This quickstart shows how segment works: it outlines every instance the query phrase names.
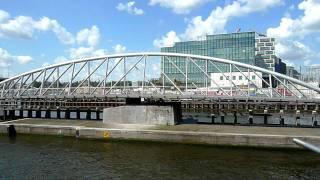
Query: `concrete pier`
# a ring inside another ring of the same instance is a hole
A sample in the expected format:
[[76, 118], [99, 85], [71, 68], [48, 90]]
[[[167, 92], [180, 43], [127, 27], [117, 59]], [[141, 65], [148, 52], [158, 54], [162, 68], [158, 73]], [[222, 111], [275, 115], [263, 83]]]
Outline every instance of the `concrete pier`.
[[131, 124], [152, 125], [173, 125], [177, 124], [174, 109], [172, 106], [158, 106], [150, 105], [146, 106], [144, 105], [140, 105], [138, 106], [122, 106], [110, 108], [105, 108], [103, 111], [103, 123], [127, 124]]
[[146, 125], [122, 124], [105, 124], [100, 121], [70, 120], [62, 120], [30, 119], [24, 119], [22, 120], [18, 120], [0, 123], [0, 133], [6, 134], [8, 126], [12, 124], [15, 128], [17, 133], [17, 138], [21, 134], [34, 134], [47, 135], [70, 136], [81, 138], [92, 138], [110, 140], [119, 140], [123, 139], [130, 140], [169, 142], [193, 144], [225, 145], [242, 146], [274, 147], [281, 148], [301, 148], [292, 141], [294, 137], [313, 144], [320, 145], [320, 132], [318, 129], [310, 128], [293, 128], [271, 127], [252, 127], [216, 125], [201, 125], [189, 124], [172, 126]]

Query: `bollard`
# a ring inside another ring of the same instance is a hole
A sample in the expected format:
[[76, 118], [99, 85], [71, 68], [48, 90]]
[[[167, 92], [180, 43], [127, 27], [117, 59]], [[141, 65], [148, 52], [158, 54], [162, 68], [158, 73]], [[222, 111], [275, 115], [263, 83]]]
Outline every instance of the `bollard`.
[[16, 133], [17, 135], [14, 125], [9, 125], [7, 128], [7, 132], [9, 137], [16, 137]]
[[77, 127], [76, 130], [76, 138], [79, 138], [80, 136], [80, 128]]
[[237, 123], [237, 113], [238, 112], [234, 111], [234, 125], [238, 124]]

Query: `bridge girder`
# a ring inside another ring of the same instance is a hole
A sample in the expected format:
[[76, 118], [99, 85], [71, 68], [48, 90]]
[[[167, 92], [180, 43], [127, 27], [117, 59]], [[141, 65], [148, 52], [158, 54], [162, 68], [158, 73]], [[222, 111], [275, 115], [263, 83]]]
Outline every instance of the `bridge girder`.
[[[259, 67], [230, 60], [219, 58], [205, 56], [175, 53], [149, 52], [142, 52], [140, 53], [133, 53], [119, 54], [97, 57], [79, 59], [48, 66], [15, 76], [0, 83], [0, 98], [4, 98], [56, 96], [105, 96], [121, 94], [143, 97], [147, 95], [177, 96], [182, 98], [186, 96], [199, 96], [208, 97], [244, 97], [258, 96], [264, 98], [282, 98], [311, 99], [320, 93], [320, 88], [311, 85], [291, 77]], [[174, 73], [170, 73], [160, 68], [159, 78], [157, 82], [151, 80], [150, 73], [156, 73], [151, 70], [154, 67], [165, 66], [165, 62]], [[212, 68], [224, 79], [229, 83], [229, 87], [224, 87], [213, 78], [208, 67]], [[242, 76], [247, 83], [246, 87], [239, 85], [238, 80], [233, 79], [233, 72], [236, 72]], [[189, 71], [197, 71], [197, 75], [203, 76], [203, 83], [195, 82], [193, 75], [195, 73]], [[128, 82], [135, 71], [137, 86], [134, 86]], [[265, 83], [266, 87], [263, 87], [251, 78], [251, 74], [257, 77], [261, 83]], [[176, 81], [175, 74], [184, 81]], [[211, 88], [208, 84], [212, 84], [215, 88]], [[192, 65], [193, 69], [189, 69]]]

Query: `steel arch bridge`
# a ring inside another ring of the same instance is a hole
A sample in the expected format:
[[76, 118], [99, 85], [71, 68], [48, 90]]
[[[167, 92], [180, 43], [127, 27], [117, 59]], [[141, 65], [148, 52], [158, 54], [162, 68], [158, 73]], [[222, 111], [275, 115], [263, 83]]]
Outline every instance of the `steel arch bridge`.
[[[309, 99], [312, 99], [320, 93], [320, 88], [311, 85], [301, 81], [276, 72], [270, 71], [259, 67], [230, 60], [212, 57], [175, 53], [147, 52], [135, 53], [119, 54], [97, 57], [79, 59], [48, 66], [15, 76], [0, 83], [0, 98], [5, 99], [11, 98], [64, 97], [105, 97], [109, 96], [142, 97], [150, 96], [183, 98], [194, 97], [206, 98], [225, 97], [241, 98], [247, 97]], [[190, 69], [191, 65], [195, 69], [200, 77], [203, 77], [203, 83], [196, 82], [192, 79]], [[163, 70], [164, 62], [169, 63], [171, 71], [181, 78], [178, 82], [171, 74]], [[239, 79], [233, 78], [233, 72], [235, 72], [243, 77], [242, 81], [246, 82], [245, 85], [239, 83]], [[224, 86], [214, 76], [219, 76], [220, 80], [224, 79], [230, 85]], [[216, 74], [211, 74], [208, 70], [209, 66], [215, 69]]]

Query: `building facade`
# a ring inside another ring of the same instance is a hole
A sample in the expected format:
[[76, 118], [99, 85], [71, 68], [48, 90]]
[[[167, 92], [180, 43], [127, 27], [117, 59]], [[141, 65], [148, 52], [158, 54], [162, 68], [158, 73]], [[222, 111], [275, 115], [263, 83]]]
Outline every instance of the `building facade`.
[[[161, 48], [161, 52], [181, 53], [199, 55], [221, 58], [232, 60], [243, 63], [252, 65], [256, 65], [255, 54], [255, 32], [239, 32], [241, 33], [236, 33], [213, 35], [207, 35], [204, 40], [195, 41], [179, 42], [175, 43], [173, 47], [165, 47]], [[191, 81], [201, 87], [208, 85], [210, 86], [211, 82], [205, 77], [200, 69], [195, 65], [190, 62], [186, 62], [184, 58], [175, 57], [170, 60], [163, 58], [161, 61], [161, 68], [166, 75], [172, 80], [181, 82], [185, 82], [185, 78], [173, 64], [174, 63], [181, 71], [185, 72], [187, 66], [188, 77]], [[213, 73], [218, 73], [219, 71], [210, 63], [206, 66], [205, 62], [197, 61], [197, 64], [202, 68], [207, 70], [208, 74]], [[217, 64], [219, 68], [223, 72], [230, 72], [230, 66], [226, 64]], [[235, 69], [231, 69], [231, 71], [236, 71]]]
[[[262, 73], [260, 72], [242, 72], [244, 73], [236, 72], [231, 73], [233, 74], [223, 73], [225, 74], [219, 73], [211, 73], [211, 78], [212, 82], [211, 83], [211, 88], [212, 88], [216, 89], [220, 87], [223, 88], [229, 88], [234, 86], [235, 85], [241, 89], [247, 89], [254, 84], [255, 84], [255, 88], [262, 88], [262, 81], [259, 77], [261, 77], [262, 77]], [[258, 77], [257, 77], [257, 75], [260, 76]], [[248, 76], [249, 80], [247, 78]], [[230, 81], [231, 79], [232, 81], [232, 82]]]

